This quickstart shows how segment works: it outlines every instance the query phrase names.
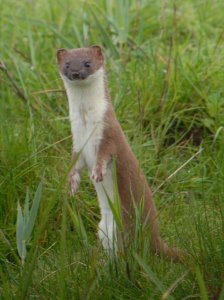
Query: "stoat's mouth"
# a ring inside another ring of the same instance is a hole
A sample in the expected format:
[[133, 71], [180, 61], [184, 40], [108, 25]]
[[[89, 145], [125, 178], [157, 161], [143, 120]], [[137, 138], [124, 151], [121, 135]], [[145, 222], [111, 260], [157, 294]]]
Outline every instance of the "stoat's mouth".
[[67, 83], [81, 85], [91, 84], [95, 82], [104, 78], [104, 70], [105, 69], [101, 68], [92, 74], [84, 74], [80, 72], [78, 73], [66, 71], [64, 72], [60, 72], [60, 74], [63, 80], [69, 82]]
[[69, 72], [71, 73], [63, 74], [71, 81], [81, 81], [86, 79], [87, 77], [82, 74], [81, 74], [77, 72]]

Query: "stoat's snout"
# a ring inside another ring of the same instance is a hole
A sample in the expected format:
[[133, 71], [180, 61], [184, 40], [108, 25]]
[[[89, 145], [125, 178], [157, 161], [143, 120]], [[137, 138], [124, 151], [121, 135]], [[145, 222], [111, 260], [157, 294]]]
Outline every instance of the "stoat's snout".
[[68, 78], [70, 80], [82, 80], [86, 79], [89, 75], [93, 74], [94, 72], [91, 66], [91, 62], [77, 60], [77, 59], [74, 58], [69, 61], [65, 62], [62, 70], [62, 74]]

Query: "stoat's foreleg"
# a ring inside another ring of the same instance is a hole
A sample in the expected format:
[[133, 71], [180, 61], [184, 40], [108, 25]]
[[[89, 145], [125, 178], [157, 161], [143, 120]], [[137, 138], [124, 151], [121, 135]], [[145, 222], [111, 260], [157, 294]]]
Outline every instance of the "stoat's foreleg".
[[97, 155], [96, 163], [92, 170], [91, 178], [96, 182], [104, 181], [103, 180], [107, 172], [107, 167], [108, 165], [111, 161], [115, 153], [115, 147], [114, 143], [106, 142], [108, 143], [103, 142], [105, 143], [101, 143], [98, 150]]
[[91, 177], [95, 182], [99, 182], [104, 180], [103, 179], [106, 174], [107, 170], [106, 171], [107, 167], [108, 161], [103, 160], [105, 161], [103, 161], [101, 160], [97, 162], [92, 171]]
[[68, 179], [70, 186], [70, 193], [72, 197], [77, 191], [81, 180], [80, 176], [80, 172], [83, 167], [84, 167], [85, 163], [84, 159], [82, 155], [83, 154], [73, 152], [72, 157], [72, 163], [74, 164], [70, 172], [69, 173]]

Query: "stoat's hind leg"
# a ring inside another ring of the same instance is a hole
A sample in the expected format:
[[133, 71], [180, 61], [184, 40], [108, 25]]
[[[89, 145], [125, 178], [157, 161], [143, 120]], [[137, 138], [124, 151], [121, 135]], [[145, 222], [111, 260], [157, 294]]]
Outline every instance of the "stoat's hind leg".
[[101, 220], [99, 224], [98, 235], [100, 240], [101, 240], [103, 247], [108, 253], [116, 251], [116, 246], [117, 248], [116, 241], [116, 225], [114, 221], [113, 213], [112, 212], [108, 212], [103, 214]]
[[117, 246], [116, 245], [117, 240], [116, 239], [116, 224], [114, 218], [108, 199], [108, 197], [113, 205], [114, 199], [114, 188], [112, 171], [110, 167], [108, 167], [105, 175], [102, 182], [94, 182], [95, 187], [100, 207], [101, 215], [101, 220], [99, 224], [99, 227], [98, 234], [101, 241], [104, 249], [109, 252], [112, 251], [116, 250]]

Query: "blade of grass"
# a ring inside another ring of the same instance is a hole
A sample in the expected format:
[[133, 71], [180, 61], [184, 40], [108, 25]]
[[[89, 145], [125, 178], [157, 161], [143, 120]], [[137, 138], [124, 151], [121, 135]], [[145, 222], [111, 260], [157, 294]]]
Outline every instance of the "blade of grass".
[[65, 266], [67, 265], [66, 260], [66, 210], [65, 201], [63, 202], [62, 211], [62, 215], [60, 240], [60, 265], [59, 280], [58, 285], [59, 283], [60, 299], [66, 299], [66, 276], [67, 276]]
[[96, 25], [96, 26], [101, 34], [102, 38], [103, 41], [104, 39], [104, 42], [110, 49], [113, 54], [115, 58], [117, 58], [119, 57], [119, 53], [113, 43], [106, 29], [104, 29], [104, 28], [99, 21], [98, 18], [95, 13], [91, 6], [89, 4], [88, 9], [92, 16]]
[[43, 186], [42, 180], [39, 184], [34, 197], [31, 209], [29, 215], [28, 223], [26, 224], [25, 225], [24, 239], [27, 241], [28, 240], [29, 240], [34, 226], [38, 211], [42, 194]]
[[197, 266], [195, 271], [196, 273], [196, 278], [199, 286], [201, 298], [203, 300], [209, 300], [208, 294], [206, 288], [202, 273], [201, 272], [199, 266]]
[[21, 207], [19, 202], [18, 201], [17, 208], [17, 218], [16, 231], [16, 235], [17, 249], [23, 265], [26, 254], [26, 247], [24, 241], [24, 234], [23, 236], [24, 230], [24, 220]]
[[[161, 293], [164, 294], [165, 289], [163, 284], [160, 280], [154, 273], [151, 269], [142, 258], [140, 258], [135, 252], [133, 255], [136, 260], [141, 268], [143, 269], [148, 277], [154, 284]], [[172, 297], [169, 298], [172, 299]]]

